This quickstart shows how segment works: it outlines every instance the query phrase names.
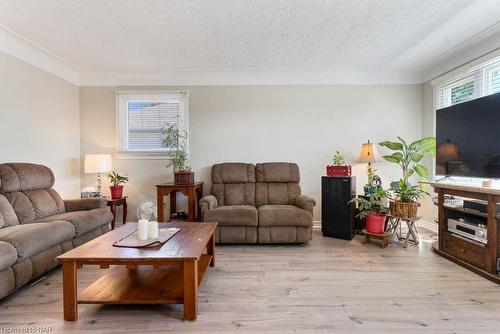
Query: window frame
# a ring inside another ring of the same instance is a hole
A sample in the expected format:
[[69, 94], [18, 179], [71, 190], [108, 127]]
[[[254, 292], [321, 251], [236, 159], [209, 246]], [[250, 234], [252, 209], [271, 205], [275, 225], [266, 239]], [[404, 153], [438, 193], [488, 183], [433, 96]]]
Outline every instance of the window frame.
[[[157, 149], [128, 149], [128, 136], [129, 132], [128, 123], [128, 109], [127, 104], [130, 100], [134, 100], [158, 102], [167, 101], [173, 98], [178, 99], [181, 94], [181, 101], [184, 105], [184, 128], [189, 135], [188, 121], [189, 112], [188, 103], [189, 99], [187, 90], [149, 90], [143, 91], [121, 90], [115, 92], [116, 120], [116, 153], [115, 155], [117, 159], [158, 159], [167, 160], [166, 153], [171, 149], [165, 148]], [[189, 157], [189, 136], [186, 140], [186, 148]]]

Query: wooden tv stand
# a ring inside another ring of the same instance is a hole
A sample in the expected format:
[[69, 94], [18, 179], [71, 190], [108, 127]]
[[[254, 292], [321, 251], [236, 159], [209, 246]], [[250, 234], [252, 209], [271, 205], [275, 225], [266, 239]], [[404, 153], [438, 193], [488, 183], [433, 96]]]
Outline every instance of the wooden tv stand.
[[[438, 196], [438, 212], [439, 238], [437, 242], [433, 244], [433, 250], [438, 254], [500, 285], [500, 275], [497, 274], [497, 258], [500, 253], [499, 232], [498, 223], [500, 219], [500, 213], [496, 213], [496, 204], [500, 202], [500, 189], [490, 188], [486, 188], [456, 183], [432, 182], [427, 182], [433, 187]], [[447, 223], [448, 217], [453, 216], [455, 214], [463, 214], [483, 220], [487, 225], [487, 245], [455, 235], [448, 231]], [[487, 202], [487, 213], [483, 213], [478, 211], [445, 205], [445, 195], [448, 195], [480, 200]]]

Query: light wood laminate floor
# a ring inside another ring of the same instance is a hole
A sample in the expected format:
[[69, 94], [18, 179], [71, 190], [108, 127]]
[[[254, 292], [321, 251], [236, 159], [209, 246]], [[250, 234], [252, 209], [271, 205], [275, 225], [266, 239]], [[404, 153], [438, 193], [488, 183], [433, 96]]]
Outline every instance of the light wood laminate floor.
[[[50, 272], [44, 280], [33, 286], [27, 286], [0, 303], [0, 334], [11, 328], [49, 328], [54, 333], [147, 333], [172, 331], [179, 332], [251, 332], [377, 333], [500, 333], [500, 287], [431, 252], [429, 238], [418, 247], [414, 246], [405, 249], [393, 244], [384, 249], [375, 244], [364, 244], [359, 236], [351, 242], [323, 237], [316, 231], [313, 240], [308, 246], [218, 246], [216, 267], [209, 269], [199, 292], [199, 316], [197, 322], [182, 321], [182, 305], [138, 306], [117, 306], [79, 305], [79, 321], [73, 323], [62, 320], [62, 281], [60, 268]], [[85, 266], [79, 273], [81, 289], [103, 274], [102, 270]]]

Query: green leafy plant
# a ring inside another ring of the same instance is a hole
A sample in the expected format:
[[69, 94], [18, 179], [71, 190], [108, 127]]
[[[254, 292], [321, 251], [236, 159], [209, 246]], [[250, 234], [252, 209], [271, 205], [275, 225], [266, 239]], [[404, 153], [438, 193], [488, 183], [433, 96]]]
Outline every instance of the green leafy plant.
[[435, 156], [436, 141], [435, 137], [426, 137], [408, 144], [405, 140], [398, 136], [398, 142], [385, 141], [378, 144], [396, 152], [395, 152], [390, 155], [383, 156], [384, 159], [390, 162], [398, 164], [402, 170], [402, 178], [405, 184], [407, 184], [409, 179], [415, 172], [421, 180], [425, 180], [429, 173], [427, 168], [420, 163], [424, 156]]
[[381, 181], [380, 177], [376, 174], [376, 169], [372, 166], [374, 165], [370, 163], [367, 168], [367, 172], [368, 182], [364, 185], [364, 189], [365, 195], [369, 195], [371, 193], [375, 192], [377, 188], [381, 188]]
[[357, 203], [359, 212], [356, 217], [363, 219], [368, 215], [385, 214], [390, 210], [386, 205], [386, 200], [389, 196], [388, 192], [381, 188], [377, 188], [375, 192], [367, 196], [361, 197], [357, 197], [350, 201], [353, 203]]
[[114, 185], [112, 186], [118, 186], [118, 185], [127, 183], [129, 180], [128, 176], [119, 174], [114, 171], [111, 172], [106, 175], [110, 178], [110, 182]]
[[173, 167], [174, 172], [186, 172], [191, 170], [191, 168], [185, 165], [188, 159], [186, 146], [187, 136], [187, 132], [179, 129], [177, 123], [173, 124], [165, 124], [162, 128], [162, 133], [164, 137], [163, 142], [163, 146], [168, 149], [167, 155], [169, 159], [169, 164], [168, 162], [167, 167]]
[[334, 164], [334, 165], [338, 166], [343, 165], [346, 163], [343, 155], [338, 151], [336, 151], [336, 152], [332, 159]]
[[425, 194], [430, 195], [430, 194], [421, 188], [417, 186], [412, 186], [410, 185], [402, 179], [400, 179], [398, 184], [398, 188], [394, 189], [394, 194], [397, 200], [403, 202], [412, 202], [417, 201], [421, 196]]

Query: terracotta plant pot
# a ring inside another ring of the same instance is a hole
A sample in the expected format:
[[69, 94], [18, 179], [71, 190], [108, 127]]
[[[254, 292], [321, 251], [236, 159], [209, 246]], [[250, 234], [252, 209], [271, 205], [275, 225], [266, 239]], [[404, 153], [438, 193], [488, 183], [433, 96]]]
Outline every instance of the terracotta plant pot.
[[394, 201], [390, 201], [389, 206], [391, 215], [399, 217], [408, 218], [414, 218], [417, 216], [418, 202], [412, 201], [414, 202], [403, 202], [396, 200]]
[[379, 234], [384, 233], [385, 229], [385, 225], [386, 215], [382, 214], [368, 214], [370, 215], [366, 215], [366, 230], [371, 233], [375, 233]]
[[116, 186], [110, 186], [111, 196], [112, 199], [118, 199], [122, 198], [123, 194], [123, 190], [124, 186], [120, 185]]
[[175, 172], [174, 175], [174, 180], [175, 184], [184, 185], [194, 184], [194, 172], [189, 171], [187, 172]]

